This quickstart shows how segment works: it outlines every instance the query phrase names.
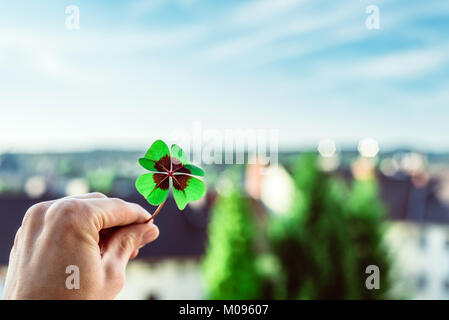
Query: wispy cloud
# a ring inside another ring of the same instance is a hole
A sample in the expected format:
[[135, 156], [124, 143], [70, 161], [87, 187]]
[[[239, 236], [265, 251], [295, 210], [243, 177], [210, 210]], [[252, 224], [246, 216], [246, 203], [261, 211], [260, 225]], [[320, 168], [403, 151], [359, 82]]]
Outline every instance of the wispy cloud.
[[367, 59], [367, 60], [357, 64], [353, 68], [353, 74], [357, 72], [360, 76], [374, 78], [403, 78], [419, 76], [435, 70], [449, 61], [449, 47], [444, 47], [409, 50], [402, 52], [397, 52], [379, 57]]
[[232, 11], [227, 19], [230, 25], [247, 26], [251, 26], [255, 24], [259, 27], [261, 23], [265, 23], [274, 19], [278, 19], [287, 13], [288, 11], [298, 7], [308, 1], [304, 0], [254, 0], [244, 3], [233, 10]]
[[160, 8], [168, 1], [166, 0], [140, 0], [136, 1], [133, 1], [130, 6], [130, 10], [132, 14], [137, 15], [141, 15]]
[[199, 0], [138, 0], [136, 1], [132, 1], [129, 6], [131, 14], [138, 16], [147, 14], [155, 11], [160, 10], [167, 6], [172, 5], [182, 8], [186, 8], [198, 3]]
[[[350, 36], [337, 34], [338, 29], [354, 19], [355, 14], [360, 11], [360, 7], [350, 4], [336, 7], [332, 10], [321, 12], [310, 2], [289, 0], [276, 2], [271, 0], [269, 1], [253, 2], [249, 5], [243, 5], [222, 19], [223, 23], [217, 26], [222, 34], [231, 34], [215, 41], [204, 49], [202, 58], [211, 61], [219, 61], [241, 56], [245, 57], [262, 64], [284, 58], [288, 58], [312, 52], [323, 45], [322, 39], [308, 36], [321, 30], [328, 41], [325, 46], [334, 46], [354, 38], [354, 34]], [[298, 10], [292, 14], [291, 9], [296, 8], [303, 8], [304, 4], [309, 4], [304, 11]], [[267, 21], [263, 20], [266, 14], [271, 18]], [[247, 25], [256, 25], [256, 27], [247, 29]]]

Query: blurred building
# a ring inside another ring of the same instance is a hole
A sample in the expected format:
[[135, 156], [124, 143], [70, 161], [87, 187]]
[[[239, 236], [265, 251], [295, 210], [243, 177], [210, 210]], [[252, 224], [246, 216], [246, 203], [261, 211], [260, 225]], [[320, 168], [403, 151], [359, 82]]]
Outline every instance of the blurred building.
[[402, 222], [396, 222], [389, 229], [386, 239], [394, 256], [395, 263], [393, 276], [394, 282], [394, 287], [392, 291], [393, 296], [397, 298], [428, 299], [449, 299], [449, 226], [445, 225], [431, 224], [421, 224]]
[[197, 300], [206, 298], [202, 284], [201, 267], [199, 259], [195, 258], [175, 258], [166, 257], [168, 258], [153, 260], [144, 260], [140, 257], [138, 260], [130, 262], [127, 268], [125, 286], [116, 299], [158, 300], [160, 299], [181, 300]]

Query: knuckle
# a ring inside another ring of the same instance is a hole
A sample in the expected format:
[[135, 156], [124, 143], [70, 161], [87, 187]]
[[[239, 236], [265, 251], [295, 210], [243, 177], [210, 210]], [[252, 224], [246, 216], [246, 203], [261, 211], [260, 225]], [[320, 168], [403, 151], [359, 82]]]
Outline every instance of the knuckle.
[[22, 225], [34, 224], [35, 222], [40, 221], [43, 216], [44, 216], [47, 209], [47, 206], [43, 203], [39, 203], [30, 207], [25, 214], [22, 223]]
[[80, 215], [86, 208], [85, 204], [81, 200], [75, 199], [61, 199], [52, 205], [48, 211], [46, 216], [46, 220], [51, 224], [56, 225], [60, 228], [63, 227], [71, 229], [78, 226], [80, 220]]
[[92, 192], [91, 195], [92, 197], [101, 198], [106, 198], [108, 197], [104, 194], [100, 192]]
[[119, 198], [112, 198], [111, 200], [118, 206], [125, 206], [127, 203], [123, 200]]
[[122, 237], [119, 242], [119, 246], [122, 251], [126, 251], [129, 252], [130, 250], [134, 250], [133, 251], [137, 248], [140, 241], [136, 236], [132, 234], [128, 234], [128, 235]]
[[55, 211], [63, 213], [70, 213], [77, 212], [82, 209], [84, 205], [82, 201], [78, 199], [61, 199], [56, 202], [51, 208], [54, 212]]

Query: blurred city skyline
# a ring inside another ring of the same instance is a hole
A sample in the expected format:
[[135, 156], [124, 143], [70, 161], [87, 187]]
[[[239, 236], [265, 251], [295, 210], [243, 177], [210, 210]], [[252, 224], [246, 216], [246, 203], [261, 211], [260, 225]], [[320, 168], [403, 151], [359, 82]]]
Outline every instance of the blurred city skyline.
[[[356, 146], [359, 140], [368, 137], [376, 139], [382, 149], [407, 147], [429, 151], [447, 152], [449, 145], [448, 135], [449, 67], [449, 3], [442, 1], [306, 1], [284, 0], [235, 1], [175, 0], [126, 1], [83, 1], [18, 1], [0, 4], [0, 150], [16, 152], [71, 151], [97, 149], [146, 149], [155, 138], [168, 139], [174, 129], [192, 130], [193, 122], [200, 121], [206, 129], [279, 129], [279, 150], [315, 146], [324, 138], [334, 139], [339, 147]], [[74, 4], [80, 9], [80, 30], [67, 30], [65, 8]], [[378, 5], [380, 14], [380, 30], [368, 30], [365, 25], [368, 5]]]

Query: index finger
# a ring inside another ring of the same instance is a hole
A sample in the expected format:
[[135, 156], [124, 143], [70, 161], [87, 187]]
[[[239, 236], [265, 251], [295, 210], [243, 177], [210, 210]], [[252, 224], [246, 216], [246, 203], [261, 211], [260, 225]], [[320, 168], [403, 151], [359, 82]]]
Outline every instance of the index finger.
[[94, 198], [82, 200], [90, 207], [97, 231], [114, 227], [127, 225], [137, 223], [144, 223], [151, 217], [150, 213], [139, 205], [116, 198]]

